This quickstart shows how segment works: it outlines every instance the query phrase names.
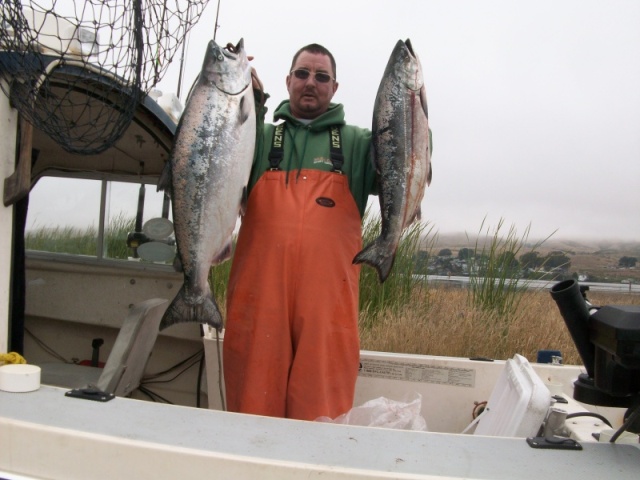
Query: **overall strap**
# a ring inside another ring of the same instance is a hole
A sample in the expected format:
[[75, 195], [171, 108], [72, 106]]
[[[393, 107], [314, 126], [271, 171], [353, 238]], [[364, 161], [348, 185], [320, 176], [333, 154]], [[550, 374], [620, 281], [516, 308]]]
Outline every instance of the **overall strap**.
[[271, 148], [270, 150], [268, 159], [270, 164], [270, 171], [276, 171], [280, 170], [280, 164], [283, 158], [284, 154], [284, 132], [285, 124], [284, 122], [275, 126], [274, 129]]
[[[268, 158], [270, 166], [268, 170], [275, 171], [281, 170], [280, 165], [284, 156], [284, 137], [285, 122], [275, 125], [272, 140], [271, 147]], [[342, 170], [344, 163], [344, 157], [342, 151], [342, 139], [340, 126], [336, 125], [329, 128], [330, 152], [330, 158], [332, 165], [332, 172], [343, 174]]]
[[342, 170], [344, 162], [344, 157], [342, 151], [342, 145], [341, 130], [339, 125], [335, 125], [330, 128], [330, 157], [333, 167], [332, 171], [336, 173], [343, 174]]

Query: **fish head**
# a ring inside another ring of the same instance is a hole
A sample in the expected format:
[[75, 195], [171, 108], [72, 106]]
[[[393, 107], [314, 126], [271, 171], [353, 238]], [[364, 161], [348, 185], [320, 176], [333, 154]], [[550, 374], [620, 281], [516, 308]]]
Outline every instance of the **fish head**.
[[225, 47], [221, 47], [213, 40], [209, 41], [200, 75], [200, 80], [214, 85], [218, 88], [228, 93], [235, 94], [242, 92], [247, 86], [251, 85], [251, 68], [244, 47], [244, 41], [242, 39], [235, 45], [229, 44]]
[[411, 90], [417, 91], [421, 89], [424, 83], [423, 78], [421, 65], [419, 60], [413, 49], [413, 47], [409, 39], [405, 41], [399, 40], [396, 44], [389, 61], [388, 68], [392, 67], [392, 71], [396, 72], [399, 81], [407, 88]]

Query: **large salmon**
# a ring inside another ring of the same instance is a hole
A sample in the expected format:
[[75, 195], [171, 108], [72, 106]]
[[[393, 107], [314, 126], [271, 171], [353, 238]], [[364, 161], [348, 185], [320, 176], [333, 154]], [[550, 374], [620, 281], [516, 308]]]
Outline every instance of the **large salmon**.
[[210, 267], [229, 258], [231, 250], [231, 237], [246, 196], [246, 187], [253, 159], [256, 133], [256, 121], [250, 67], [242, 40], [236, 46], [220, 47], [213, 41], [209, 42], [201, 71], [188, 97], [184, 111], [180, 119], [170, 160], [171, 192], [174, 224], [178, 255], [184, 274], [184, 284], [167, 310], [161, 322], [160, 329], [182, 322], [196, 322], [210, 325], [217, 329], [222, 327], [222, 317], [208, 282]]
[[380, 236], [355, 256], [354, 263], [366, 263], [376, 268], [381, 282], [385, 281], [391, 271], [400, 239], [404, 229], [420, 216], [420, 205], [423, 198], [425, 187], [431, 180], [430, 144], [426, 95], [421, 65], [409, 40], [405, 42], [399, 40], [392, 52], [378, 90], [374, 107], [372, 130], [374, 156], [379, 176], [379, 197], [382, 224]]

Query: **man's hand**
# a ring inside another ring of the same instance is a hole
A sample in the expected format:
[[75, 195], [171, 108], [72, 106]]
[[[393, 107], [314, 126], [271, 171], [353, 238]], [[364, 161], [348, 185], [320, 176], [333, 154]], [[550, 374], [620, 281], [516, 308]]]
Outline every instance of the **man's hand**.
[[[262, 83], [258, 76], [256, 71], [254, 67], [251, 67], [252, 87], [255, 90], [257, 90], [261, 92], [264, 92], [264, 88]], [[254, 59], [254, 56], [247, 56], [247, 58], [250, 62]]]
[[[251, 67], [252, 87], [256, 101], [256, 112], [259, 113], [266, 102], [266, 98], [263, 85], [254, 67]], [[250, 62], [255, 58], [248, 55], [247, 58]]]

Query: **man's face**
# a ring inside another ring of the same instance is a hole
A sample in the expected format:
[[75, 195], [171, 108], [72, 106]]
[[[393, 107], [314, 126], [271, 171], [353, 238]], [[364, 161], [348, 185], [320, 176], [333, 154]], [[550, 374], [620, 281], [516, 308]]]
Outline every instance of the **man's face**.
[[[289, 94], [291, 112], [296, 118], [311, 119], [316, 118], [327, 110], [330, 102], [338, 87], [338, 83], [333, 79], [334, 75], [329, 56], [322, 54], [303, 51], [297, 58], [292, 70], [304, 69], [310, 73], [306, 79], [297, 78], [294, 73], [290, 73], [286, 78], [287, 89]], [[315, 76], [316, 72], [328, 74], [331, 78], [328, 82], [324, 83], [318, 81]]]

